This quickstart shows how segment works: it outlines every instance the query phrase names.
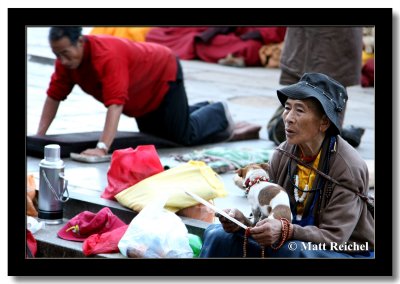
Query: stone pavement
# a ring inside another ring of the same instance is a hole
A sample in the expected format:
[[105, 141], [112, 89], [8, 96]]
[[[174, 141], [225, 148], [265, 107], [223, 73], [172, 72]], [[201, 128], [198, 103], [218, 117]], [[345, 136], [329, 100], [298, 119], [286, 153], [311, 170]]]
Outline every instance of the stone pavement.
[[[238, 149], [247, 148], [263, 148], [270, 149], [274, 148], [274, 143], [268, 140], [265, 126], [279, 104], [275, 91], [280, 88], [279, 81], [280, 69], [268, 69], [260, 67], [234, 68], [197, 61], [182, 61], [186, 88], [190, 104], [206, 100], [226, 100], [235, 121], [246, 121], [259, 124], [263, 127], [260, 133], [260, 139], [236, 142], [212, 144], [194, 147], [163, 149], [158, 150], [162, 164], [172, 166], [178, 164], [170, 154], [180, 154], [213, 147], [226, 147]], [[53, 70], [53, 66], [47, 63], [55, 58], [47, 44], [47, 28], [28, 28], [27, 41], [27, 135], [32, 135], [36, 132], [49, 80]], [[49, 129], [48, 134], [55, 134], [94, 131], [102, 131], [106, 112], [106, 108], [76, 87], [66, 101], [62, 102], [55, 120]], [[107, 206], [121, 207], [116, 202], [111, 203], [99, 197], [107, 184], [107, 171], [110, 163], [90, 164], [79, 163], [68, 159], [64, 159], [66, 166], [65, 173], [69, 180], [70, 193], [76, 198]], [[349, 98], [344, 125], [354, 125], [366, 128], [361, 144], [357, 149], [364, 159], [374, 159], [374, 151], [375, 116], [374, 107], [375, 101], [374, 88], [361, 88], [361, 85], [348, 88]], [[224, 198], [215, 198], [215, 203], [218, 207], [225, 208], [237, 207], [246, 214], [250, 214], [250, 209], [242, 191], [234, 185], [232, 180], [234, 173], [224, 173], [221, 177], [229, 194]], [[118, 130], [123, 131], [137, 131], [137, 126], [134, 119], [122, 116], [120, 122]], [[40, 159], [27, 156], [27, 173], [33, 173], [38, 179], [38, 164]], [[88, 33], [90, 29], [85, 27], [84, 32]]]

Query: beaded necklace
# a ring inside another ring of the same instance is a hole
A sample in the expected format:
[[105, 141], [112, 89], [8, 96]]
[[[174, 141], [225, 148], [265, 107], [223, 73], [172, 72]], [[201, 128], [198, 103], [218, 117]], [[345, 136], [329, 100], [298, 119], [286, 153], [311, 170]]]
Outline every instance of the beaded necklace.
[[305, 186], [300, 197], [299, 196], [298, 192], [299, 184], [299, 179], [298, 175], [295, 175], [295, 183], [296, 187], [294, 189], [294, 195], [296, 202], [301, 203], [303, 203], [307, 194], [308, 194], [309, 189], [308, 186], [308, 182]]
[[[298, 165], [298, 174], [293, 176], [295, 183], [291, 182], [294, 186], [294, 196], [296, 203], [296, 220], [300, 221], [302, 218], [305, 203], [308, 197], [310, 192], [317, 191], [314, 189], [309, 189], [309, 185], [312, 185], [314, 181], [316, 176], [313, 170], [299, 164]], [[309, 163], [312, 162], [314, 167], [317, 167], [319, 163], [321, 151], [319, 151], [317, 155], [313, 156], [314, 157], [306, 158], [302, 157], [304, 161]], [[301, 191], [301, 194], [298, 192]]]
[[[325, 191], [324, 187], [327, 180], [328, 182], [335, 184], [340, 184], [339, 182], [326, 174], [329, 172], [329, 165], [330, 157], [331, 153], [336, 152], [336, 136], [330, 136], [332, 137], [327, 136], [321, 146], [320, 152], [322, 152], [323, 145], [326, 145], [326, 140], [329, 140], [329, 144], [326, 151], [327, 155], [324, 159], [322, 165], [323, 171], [318, 170], [319, 162], [318, 163], [315, 161], [313, 165], [310, 164], [291, 153], [288, 152], [280, 148], [276, 149], [281, 152], [290, 158], [287, 164], [287, 170], [289, 178], [289, 182], [293, 185], [293, 187], [300, 191], [304, 191], [297, 186], [294, 181], [296, 179], [294, 175], [292, 175], [292, 169], [291, 165], [292, 159], [296, 161], [298, 165], [301, 165], [314, 171], [317, 176], [317, 174], [324, 179], [319, 179], [315, 182], [314, 180], [312, 184], [316, 183], [316, 187], [313, 189], [309, 189], [307, 193], [315, 192], [316, 199], [318, 199], [317, 205], [318, 211], [317, 215], [320, 215], [321, 209], [321, 203], [323, 194]], [[292, 209], [294, 215], [299, 215], [299, 209], [304, 210], [303, 204], [297, 202]], [[330, 199], [330, 196], [325, 198], [325, 202]], [[314, 207], [314, 203], [311, 204], [310, 210]], [[302, 212], [299, 219], [302, 221]], [[331, 186], [330, 190], [328, 189], [331, 193], [333, 186]], [[307, 196], [304, 201], [307, 203]], [[319, 157], [315, 160], [319, 160], [321, 158]]]

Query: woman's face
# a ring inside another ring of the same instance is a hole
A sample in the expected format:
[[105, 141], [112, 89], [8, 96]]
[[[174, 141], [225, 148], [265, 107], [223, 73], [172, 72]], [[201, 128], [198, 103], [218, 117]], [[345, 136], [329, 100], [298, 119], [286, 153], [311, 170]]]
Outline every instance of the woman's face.
[[51, 41], [50, 44], [52, 51], [61, 62], [63, 66], [69, 69], [74, 69], [78, 68], [82, 60], [83, 56], [83, 40], [79, 39], [75, 45], [73, 45], [68, 37], [63, 37], [60, 39], [55, 41]]
[[285, 125], [285, 132], [288, 143], [301, 145], [304, 144], [308, 144], [318, 140], [322, 136], [323, 137], [326, 130], [329, 128], [330, 122], [326, 115], [320, 110], [316, 102], [311, 99], [299, 100], [288, 98], [285, 104], [285, 109], [282, 115]]

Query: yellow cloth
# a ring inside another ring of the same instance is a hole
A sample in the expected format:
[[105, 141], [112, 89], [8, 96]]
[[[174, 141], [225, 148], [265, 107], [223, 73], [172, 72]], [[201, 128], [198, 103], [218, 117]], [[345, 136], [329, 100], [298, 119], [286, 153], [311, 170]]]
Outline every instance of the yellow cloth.
[[181, 209], [198, 204], [198, 202], [184, 192], [186, 190], [194, 193], [206, 200], [211, 200], [218, 197], [223, 197], [228, 194], [221, 179], [211, 168], [201, 161], [189, 161], [188, 163], [175, 167], [145, 179], [138, 183], [120, 192], [115, 197], [120, 204], [133, 210], [139, 212], [160, 193], [165, 192], [169, 195], [165, 208], [173, 212], [177, 212]]
[[150, 30], [152, 28], [148, 27], [95, 27], [91, 30], [90, 34], [93, 35], [109, 35], [130, 39], [139, 42], [144, 42], [147, 34]]
[[363, 50], [362, 53], [362, 65], [366, 65], [364, 64], [366, 63], [368, 59], [374, 58], [374, 53], [367, 53], [367, 52]]
[[279, 43], [272, 43], [265, 45], [262, 46], [259, 51], [259, 55], [262, 66], [272, 68], [279, 68], [281, 53], [283, 45], [283, 42]]
[[[316, 175], [315, 171], [312, 170], [306, 167], [299, 164], [298, 165], [298, 171], [299, 183], [298, 187], [304, 190], [304, 189], [308, 183], [308, 190], [311, 190]], [[306, 203], [310, 193], [306, 193], [306, 195], [305, 199], [302, 203], [298, 203], [297, 208], [297, 215], [303, 216], [304, 207], [305, 202]], [[321, 150], [318, 155], [313, 164], [313, 168], [318, 168], [318, 166], [320, 158]], [[303, 192], [299, 190], [298, 192], [299, 196], [301, 196]]]

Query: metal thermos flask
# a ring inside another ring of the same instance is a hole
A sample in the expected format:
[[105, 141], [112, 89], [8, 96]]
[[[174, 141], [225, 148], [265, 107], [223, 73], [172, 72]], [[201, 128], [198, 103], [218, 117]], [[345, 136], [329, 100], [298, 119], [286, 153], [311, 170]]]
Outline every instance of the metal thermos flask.
[[44, 157], [39, 164], [39, 183], [38, 216], [41, 219], [50, 224], [57, 224], [62, 223], [64, 204], [69, 199], [69, 195], [67, 187], [68, 181], [64, 175], [65, 164], [60, 158], [60, 146], [56, 144], [45, 145], [44, 152]]

